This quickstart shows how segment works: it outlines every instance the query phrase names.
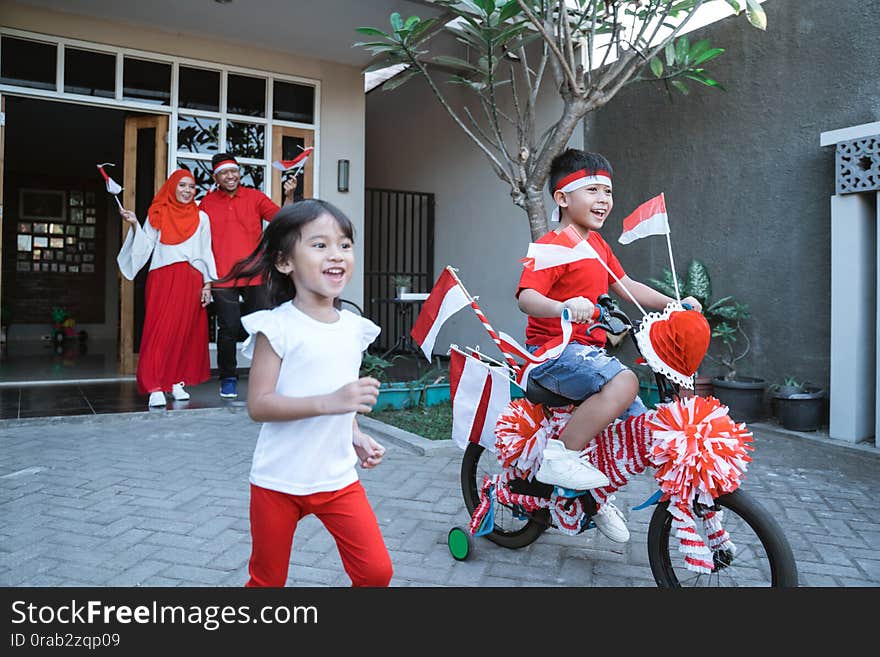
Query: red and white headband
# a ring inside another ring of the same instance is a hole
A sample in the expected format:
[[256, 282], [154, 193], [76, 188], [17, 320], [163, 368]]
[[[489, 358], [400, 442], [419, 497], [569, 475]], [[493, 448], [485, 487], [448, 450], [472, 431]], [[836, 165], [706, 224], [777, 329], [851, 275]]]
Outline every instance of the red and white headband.
[[216, 164], [213, 168], [213, 174], [216, 174], [226, 169], [235, 168], [239, 168], [238, 163], [234, 160], [222, 160]]
[[[597, 184], [612, 186], [611, 174], [608, 171], [599, 169], [588, 173], [587, 169], [580, 169], [560, 179], [557, 183], [553, 191], [554, 195], [557, 191], [566, 192], [571, 192], [583, 187], [590, 185]], [[558, 222], [560, 219], [560, 212], [558, 204], [554, 209], [551, 216], [551, 220]]]

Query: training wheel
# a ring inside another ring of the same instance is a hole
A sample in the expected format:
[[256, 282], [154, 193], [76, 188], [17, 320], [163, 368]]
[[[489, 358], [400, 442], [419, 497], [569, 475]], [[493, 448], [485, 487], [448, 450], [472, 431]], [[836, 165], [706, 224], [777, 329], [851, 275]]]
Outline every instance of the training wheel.
[[471, 535], [465, 530], [460, 527], [454, 527], [448, 532], [447, 544], [451, 554], [455, 560], [462, 561], [466, 560], [470, 553], [472, 545]]

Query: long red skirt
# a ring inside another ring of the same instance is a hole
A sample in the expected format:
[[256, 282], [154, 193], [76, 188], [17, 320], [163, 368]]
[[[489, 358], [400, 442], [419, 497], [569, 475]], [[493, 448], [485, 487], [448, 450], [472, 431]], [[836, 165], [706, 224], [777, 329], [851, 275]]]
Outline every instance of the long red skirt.
[[137, 382], [140, 393], [145, 394], [157, 391], [171, 392], [173, 384], [182, 382], [187, 385], [196, 385], [210, 379], [210, 363], [208, 347], [207, 311], [200, 304], [201, 289], [203, 285], [202, 275], [187, 262], [179, 262], [149, 271], [145, 291], [145, 319], [140, 348], [137, 372]]

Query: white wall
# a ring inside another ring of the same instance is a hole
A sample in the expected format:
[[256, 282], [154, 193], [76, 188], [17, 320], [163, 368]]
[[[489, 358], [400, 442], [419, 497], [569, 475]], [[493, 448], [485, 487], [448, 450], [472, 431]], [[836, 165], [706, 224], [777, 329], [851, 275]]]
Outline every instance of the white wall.
[[[387, 93], [378, 87], [367, 95], [367, 186], [435, 193], [436, 204], [434, 279], [447, 264], [459, 269], [459, 275], [471, 294], [480, 297], [479, 303], [495, 329], [505, 331], [524, 344], [525, 316], [518, 310], [514, 296], [521, 270], [519, 259], [525, 255], [530, 236], [527, 214], [512, 203], [508, 185], [495, 175], [486, 158], [446, 113], [422, 79], [417, 78]], [[472, 311], [466, 309], [454, 316], [442, 330], [436, 342], [435, 353], [444, 353], [450, 343], [482, 347], [486, 354], [497, 357], [499, 353]], [[544, 127], [559, 111], [558, 99], [551, 90], [544, 93], [538, 108]], [[470, 98], [459, 86], [444, 84], [443, 89], [459, 101]], [[571, 142], [572, 147], [582, 147], [582, 130], [576, 129]], [[471, 112], [476, 116], [480, 108], [472, 106]], [[545, 193], [549, 215], [550, 196]]]

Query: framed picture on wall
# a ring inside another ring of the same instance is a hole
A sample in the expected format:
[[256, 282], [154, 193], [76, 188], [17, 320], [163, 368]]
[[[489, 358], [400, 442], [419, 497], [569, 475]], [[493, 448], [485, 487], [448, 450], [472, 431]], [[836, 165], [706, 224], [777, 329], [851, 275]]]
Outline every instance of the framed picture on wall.
[[35, 236], [33, 240], [33, 244], [35, 248], [44, 248], [48, 247], [49, 238], [45, 236]]
[[17, 247], [19, 251], [32, 251], [32, 236], [28, 234], [19, 234], [17, 237]]
[[20, 219], [53, 220], [63, 220], [65, 216], [65, 191], [56, 190], [21, 189], [19, 199]]
[[40, 223], [34, 223], [32, 227], [33, 229], [32, 233], [39, 234], [44, 234], [48, 233], [48, 223], [38, 222]]
[[26, 222], [20, 222], [18, 225], [18, 232], [21, 233], [30, 233], [31, 231], [31, 224]]

